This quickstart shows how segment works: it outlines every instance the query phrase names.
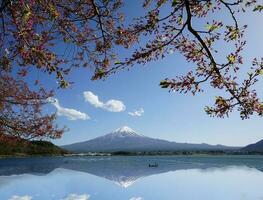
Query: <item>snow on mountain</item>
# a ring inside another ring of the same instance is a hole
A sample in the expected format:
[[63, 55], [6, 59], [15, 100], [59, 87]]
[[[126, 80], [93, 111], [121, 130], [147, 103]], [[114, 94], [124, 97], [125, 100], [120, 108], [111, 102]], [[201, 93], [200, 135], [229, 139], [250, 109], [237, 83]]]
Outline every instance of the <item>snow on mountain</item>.
[[112, 132], [113, 133], [107, 134], [113, 137], [133, 137], [131, 136], [135, 137], [139, 137], [143, 136], [143, 135], [136, 133], [134, 130], [127, 126], [122, 126], [124, 127], [119, 128]]
[[135, 133], [135, 131], [129, 127], [128, 126], [124, 126], [120, 128], [119, 128], [114, 131], [116, 133], [120, 132], [129, 133]]

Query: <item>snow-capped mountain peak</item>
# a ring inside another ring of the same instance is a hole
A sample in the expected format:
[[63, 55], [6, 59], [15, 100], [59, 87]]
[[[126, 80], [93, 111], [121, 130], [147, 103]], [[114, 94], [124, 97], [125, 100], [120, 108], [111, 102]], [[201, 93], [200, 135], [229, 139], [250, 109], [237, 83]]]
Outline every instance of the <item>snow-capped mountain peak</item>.
[[124, 126], [122, 127], [117, 129], [113, 132], [124, 132], [131, 133], [135, 133], [135, 131], [129, 127], [128, 126]]
[[117, 129], [113, 132], [112, 133], [111, 135], [114, 136], [119, 136], [123, 137], [128, 136], [143, 136], [141, 135], [136, 133], [134, 130], [127, 126], [123, 126], [123, 127]]

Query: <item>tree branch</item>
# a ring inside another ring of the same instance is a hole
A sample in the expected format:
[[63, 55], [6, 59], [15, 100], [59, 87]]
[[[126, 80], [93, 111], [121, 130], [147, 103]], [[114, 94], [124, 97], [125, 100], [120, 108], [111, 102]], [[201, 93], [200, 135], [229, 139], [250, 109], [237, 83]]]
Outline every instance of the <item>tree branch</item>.
[[223, 83], [227, 90], [237, 101], [240, 105], [244, 105], [243, 104], [239, 98], [235, 93], [223, 79], [223, 77], [220, 71], [217, 67], [217, 63], [215, 61], [213, 56], [211, 52], [199, 34], [193, 28], [191, 22], [192, 17], [191, 10], [189, 2], [189, 0], [185, 0], [185, 4], [187, 13], [187, 25], [188, 29], [197, 39], [203, 47], [205, 50], [207, 54], [209, 59], [210, 59], [212, 65], [212, 69], [211, 70], [215, 72], [219, 78], [221, 78], [223, 81]]

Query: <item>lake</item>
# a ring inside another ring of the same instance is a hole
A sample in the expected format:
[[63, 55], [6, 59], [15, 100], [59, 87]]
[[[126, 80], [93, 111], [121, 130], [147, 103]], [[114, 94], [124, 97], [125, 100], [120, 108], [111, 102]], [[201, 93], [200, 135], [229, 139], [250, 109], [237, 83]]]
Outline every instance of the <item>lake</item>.
[[[64, 157], [20, 158], [0, 159], [0, 200], [176, 200], [263, 200], [263, 156], [140, 156], [105, 156], [103, 157]], [[158, 163], [158, 167], [149, 167], [149, 164], [153, 164]]]

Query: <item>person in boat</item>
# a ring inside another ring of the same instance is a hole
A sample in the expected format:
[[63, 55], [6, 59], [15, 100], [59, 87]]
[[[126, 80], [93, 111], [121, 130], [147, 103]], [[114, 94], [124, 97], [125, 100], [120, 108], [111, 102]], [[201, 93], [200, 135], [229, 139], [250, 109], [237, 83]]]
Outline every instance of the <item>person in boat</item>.
[[158, 167], [158, 163], [153, 163], [155, 164], [149, 164], [149, 167]]

